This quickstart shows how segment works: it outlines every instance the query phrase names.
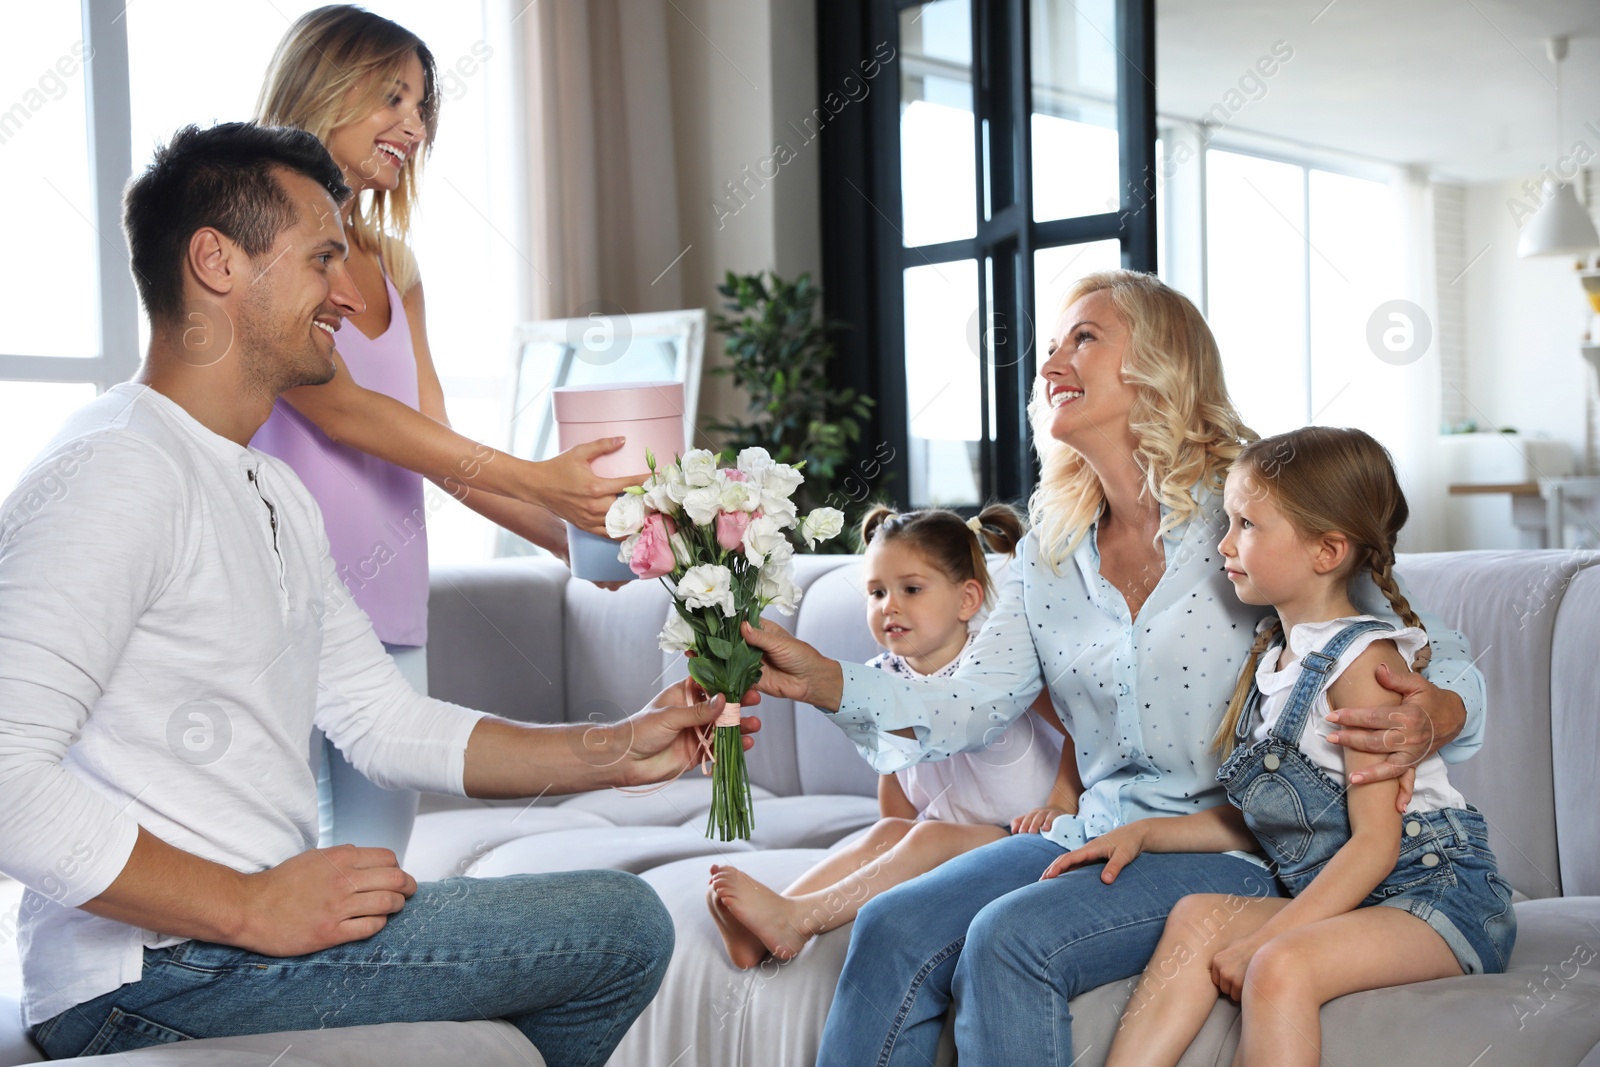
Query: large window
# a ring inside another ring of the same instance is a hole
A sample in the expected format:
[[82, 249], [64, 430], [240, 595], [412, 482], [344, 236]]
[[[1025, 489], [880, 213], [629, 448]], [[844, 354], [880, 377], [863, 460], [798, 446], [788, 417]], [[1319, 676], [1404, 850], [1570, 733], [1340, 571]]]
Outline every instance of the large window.
[[[182, 0], [127, 4], [122, 0], [38, 0], [8, 13], [0, 45], [0, 109], [0, 140], [7, 162], [0, 170], [0, 196], [16, 207], [5, 219], [0, 281], [9, 313], [0, 317], [0, 497], [69, 411], [133, 373], [148, 337], [129, 276], [119, 217], [122, 184], [179, 125], [249, 118], [275, 45], [293, 20], [321, 3], [316, 0], [283, 0], [270, 4]], [[413, 240], [427, 293], [428, 332], [454, 426], [468, 436], [501, 447], [506, 432], [512, 327], [517, 319], [519, 267], [527, 260], [515, 203], [514, 65], [504, 6], [490, 0], [445, 5], [423, 0], [368, 0], [365, 7], [401, 23], [427, 41], [439, 66], [442, 103], [440, 134], [426, 167]], [[490, 557], [493, 527], [429, 487], [430, 558], [437, 563]]]
[[118, 56], [125, 57], [116, 6], [52, 0], [8, 10], [5, 34], [0, 36], [0, 196], [9, 207], [0, 226], [0, 290], [6, 302], [0, 320], [0, 496], [7, 492], [41, 445], [55, 432], [66, 415], [112, 383], [126, 379], [136, 366], [135, 299], [119, 225], [117, 198], [128, 172], [126, 144], [96, 145], [98, 127], [126, 128], [126, 79], [119, 76]]
[[1042, 346], [1053, 333], [1061, 295], [1088, 272], [1122, 265], [1151, 271], [1155, 264], [1152, 4], [1139, 0], [867, 0], [819, 6], [820, 96], [877, 74], [871, 93], [855, 111], [841, 111], [823, 148], [824, 255], [831, 312], [857, 327], [841, 341], [840, 379], [878, 398], [876, 439], [864, 442], [865, 454], [892, 449], [891, 481], [879, 480], [862, 495], [889, 495], [903, 505], [971, 508], [989, 499], [1022, 500], [1037, 480], [1025, 413]]
[[[1222, 352], [1231, 394], [1247, 424], [1266, 435], [1308, 424], [1364, 424], [1377, 431], [1403, 415], [1403, 399], [1393, 388], [1376, 388], [1382, 370], [1368, 334], [1373, 311], [1403, 292], [1407, 251], [1392, 192], [1387, 182], [1286, 161], [1211, 148], [1205, 152], [1205, 229], [1206, 311]], [[1405, 331], [1418, 328], [1402, 312], [1379, 323], [1380, 345], [1404, 347]]]

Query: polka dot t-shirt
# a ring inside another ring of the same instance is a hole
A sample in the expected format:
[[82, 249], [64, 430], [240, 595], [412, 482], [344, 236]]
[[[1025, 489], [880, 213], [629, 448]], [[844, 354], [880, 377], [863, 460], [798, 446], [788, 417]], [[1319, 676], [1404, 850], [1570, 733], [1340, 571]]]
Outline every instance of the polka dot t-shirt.
[[[1210, 744], [1265, 608], [1241, 604], [1227, 581], [1216, 546], [1227, 529], [1219, 494], [1204, 493], [1198, 515], [1164, 539], [1165, 571], [1134, 621], [1120, 592], [1103, 578], [1093, 526], [1058, 574], [1041, 555], [1036, 532], [1028, 534], [1001, 588], [996, 608], [950, 678], [909, 679], [857, 664], [843, 664], [844, 694], [835, 721], [879, 773], [893, 773], [912, 763], [985, 748], [985, 739], [1024, 713], [1040, 691], [1047, 687], [1076, 748], [1077, 765], [1085, 787], [1078, 816], [1059, 816], [1045, 836], [1068, 849], [1139, 817], [1186, 814], [1227, 802], [1214, 776], [1219, 762]], [[1448, 762], [1463, 759], [1481, 744], [1484, 687], [1463, 637], [1423, 615], [1435, 652], [1428, 676], [1461, 694], [1469, 716], [1461, 737], [1440, 753]], [[1362, 579], [1351, 590], [1358, 609], [1386, 620], [1398, 621], [1370, 579]], [[887, 731], [912, 728], [916, 745]]]

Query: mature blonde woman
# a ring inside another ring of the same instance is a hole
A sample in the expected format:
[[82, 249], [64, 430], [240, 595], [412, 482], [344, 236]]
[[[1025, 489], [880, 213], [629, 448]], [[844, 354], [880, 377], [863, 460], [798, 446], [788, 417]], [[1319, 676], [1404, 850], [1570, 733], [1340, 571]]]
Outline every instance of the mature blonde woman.
[[[451, 431], [425, 328], [422, 277], [406, 243], [423, 159], [434, 142], [439, 119], [434, 59], [419, 37], [390, 20], [345, 4], [310, 11], [291, 26], [275, 52], [258, 103], [257, 122], [304, 129], [320, 138], [356, 194], [343, 208], [349, 270], [365, 305], [340, 325], [334, 315], [337, 374], [331, 383], [286, 392], [251, 445], [288, 462], [319, 501], [338, 571], [407, 679], [425, 694], [428, 574], [423, 478], [431, 479], [475, 511], [565, 558], [564, 518], [603, 535], [605, 512], [617, 493], [640, 478], [599, 479], [588, 461], [616, 447], [597, 444], [574, 449], [546, 463], [528, 462], [496, 451]], [[324, 743], [321, 784], [323, 843], [388, 847], [402, 857], [416, 810], [416, 793], [380, 790], [356, 772], [336, 749]]]
[[[1220, 493], [1228, 464], [1253, 435], [1228, 400], [1215, 339], [1190, 301], [1150, 276], [1114, 270], [1085, 277], [1068, 293], [1035, 388], [1031, 411], [1044, 474], [1030, 505], [1034, 522], [994, 612], [958, 671], [949, 679], [912, 682], [828, 659], [776, 628], [745, 631], [767, 653], [761, 691], [809, 702], [829, 713], [881, 774], [980, 745], [992, 728], [1018, 716], [1046, 688], [1076, 744], [1084, 792], [1077, 815], [1058, 817], [1046, 833], [1003, 838], [875, 899], [861, 910], [822, 1040], [819, 1066], [933, 1063], [944, 1012], [954, 1003], [956, 1042], [963, 1067], [1074, 1062], [1069, 997], [1144, 969], [1176, 900], [1195, 891], [1260, 897], [1279, 891], [1265, 865], [1243, 854], [1143, 854], [1116, 877], [1117, 860], [1040, 880], [1053, 859], [1132, 819], [1187, 813], [1225, 803], [1210, 743], [1262, 610], [1240, 604], [1229, 588], [1216, 547], [1226, 528]], [[1393, 755], [1373, 773], [1393, 778], [1445, 743], [1446, 759], [1465, 759], [1479, 744], [1483, 690], [1462, 638], [1435, 622], [1431, 676], [1449, 680], [1450, 693], [1416, 677], [1379, 679], [1408, 698], [1399, 709], [1343, 711], [1341, 744]], [[1369, 581], [1360, 590], [1362, 609], [1385, 618], [1393, 614]]]

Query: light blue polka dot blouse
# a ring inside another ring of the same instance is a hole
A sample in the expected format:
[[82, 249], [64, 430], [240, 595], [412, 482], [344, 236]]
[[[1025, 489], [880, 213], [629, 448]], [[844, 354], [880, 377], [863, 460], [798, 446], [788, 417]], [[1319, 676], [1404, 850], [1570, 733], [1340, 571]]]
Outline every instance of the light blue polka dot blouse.
[[[917, 762], [982, 749], [1046, 687], [1073, 741], [1085, 790], [1077, 817], [1059, 817], [1045, 836], [1069, 849], [1124, 823], [1153, 815], [1179, 815], [1227, 802], [1214, 776], [1219, 762], [1210, 743], [1231, 694], [1264, 608], [1241, 604], [1225, 576], [1217, 546], [1227, 528], [1219, 494], [1203, 493], [1199, 514], [1164, 540], [1166, 571], [1134, 621], [1120, 592], [1101, 576], [1093, 528], [1057, 576], [1040, 554], [1036, 533], [1029, 533], [999, 593], [997, 606], [953, 676], [943, 679], [903, 679], [859, 664], [844, 664], [844, 697], [834, 719], [879, 773], [891, 773]], [[1466, 704], [1467, 724], [1460, 737], [1440, 753], [1451, 763], [1466, 758], [1481, 746], [1485, 692], [1464, 637], [1422, 612], [1434, 649], [1428, 677], [1458, 693]], [[1398, 621], [1370, 578], [1361, 578], [1351, 592], [1357, 609], [1387, 620]], [[886, 733], [911, 727], [916, 741]]]

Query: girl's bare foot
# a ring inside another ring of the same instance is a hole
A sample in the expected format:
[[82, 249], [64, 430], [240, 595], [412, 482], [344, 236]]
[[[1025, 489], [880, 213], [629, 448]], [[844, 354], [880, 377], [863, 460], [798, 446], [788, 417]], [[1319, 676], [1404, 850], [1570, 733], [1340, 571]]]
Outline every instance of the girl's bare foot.
[[713, 866], [710, 894], [740, 924], [742, 929], [754, 935], [770, 954], [778, 960], [788, 960], [798, 954], [812, 935], [802, 927], [796, 904], [735, 868]]
[[[768, 956], [768, 950], [757, 935], [750, 930], [723, 906], [718, 900], [715, 888], [709, 886], [706, 893], [707, 906], [721, 934], [731, 961], [740, 969], [749, 969], [757, 966]], [[716, 875], [724, 869], [713, 864], [710, 869], [714, 880]]]

